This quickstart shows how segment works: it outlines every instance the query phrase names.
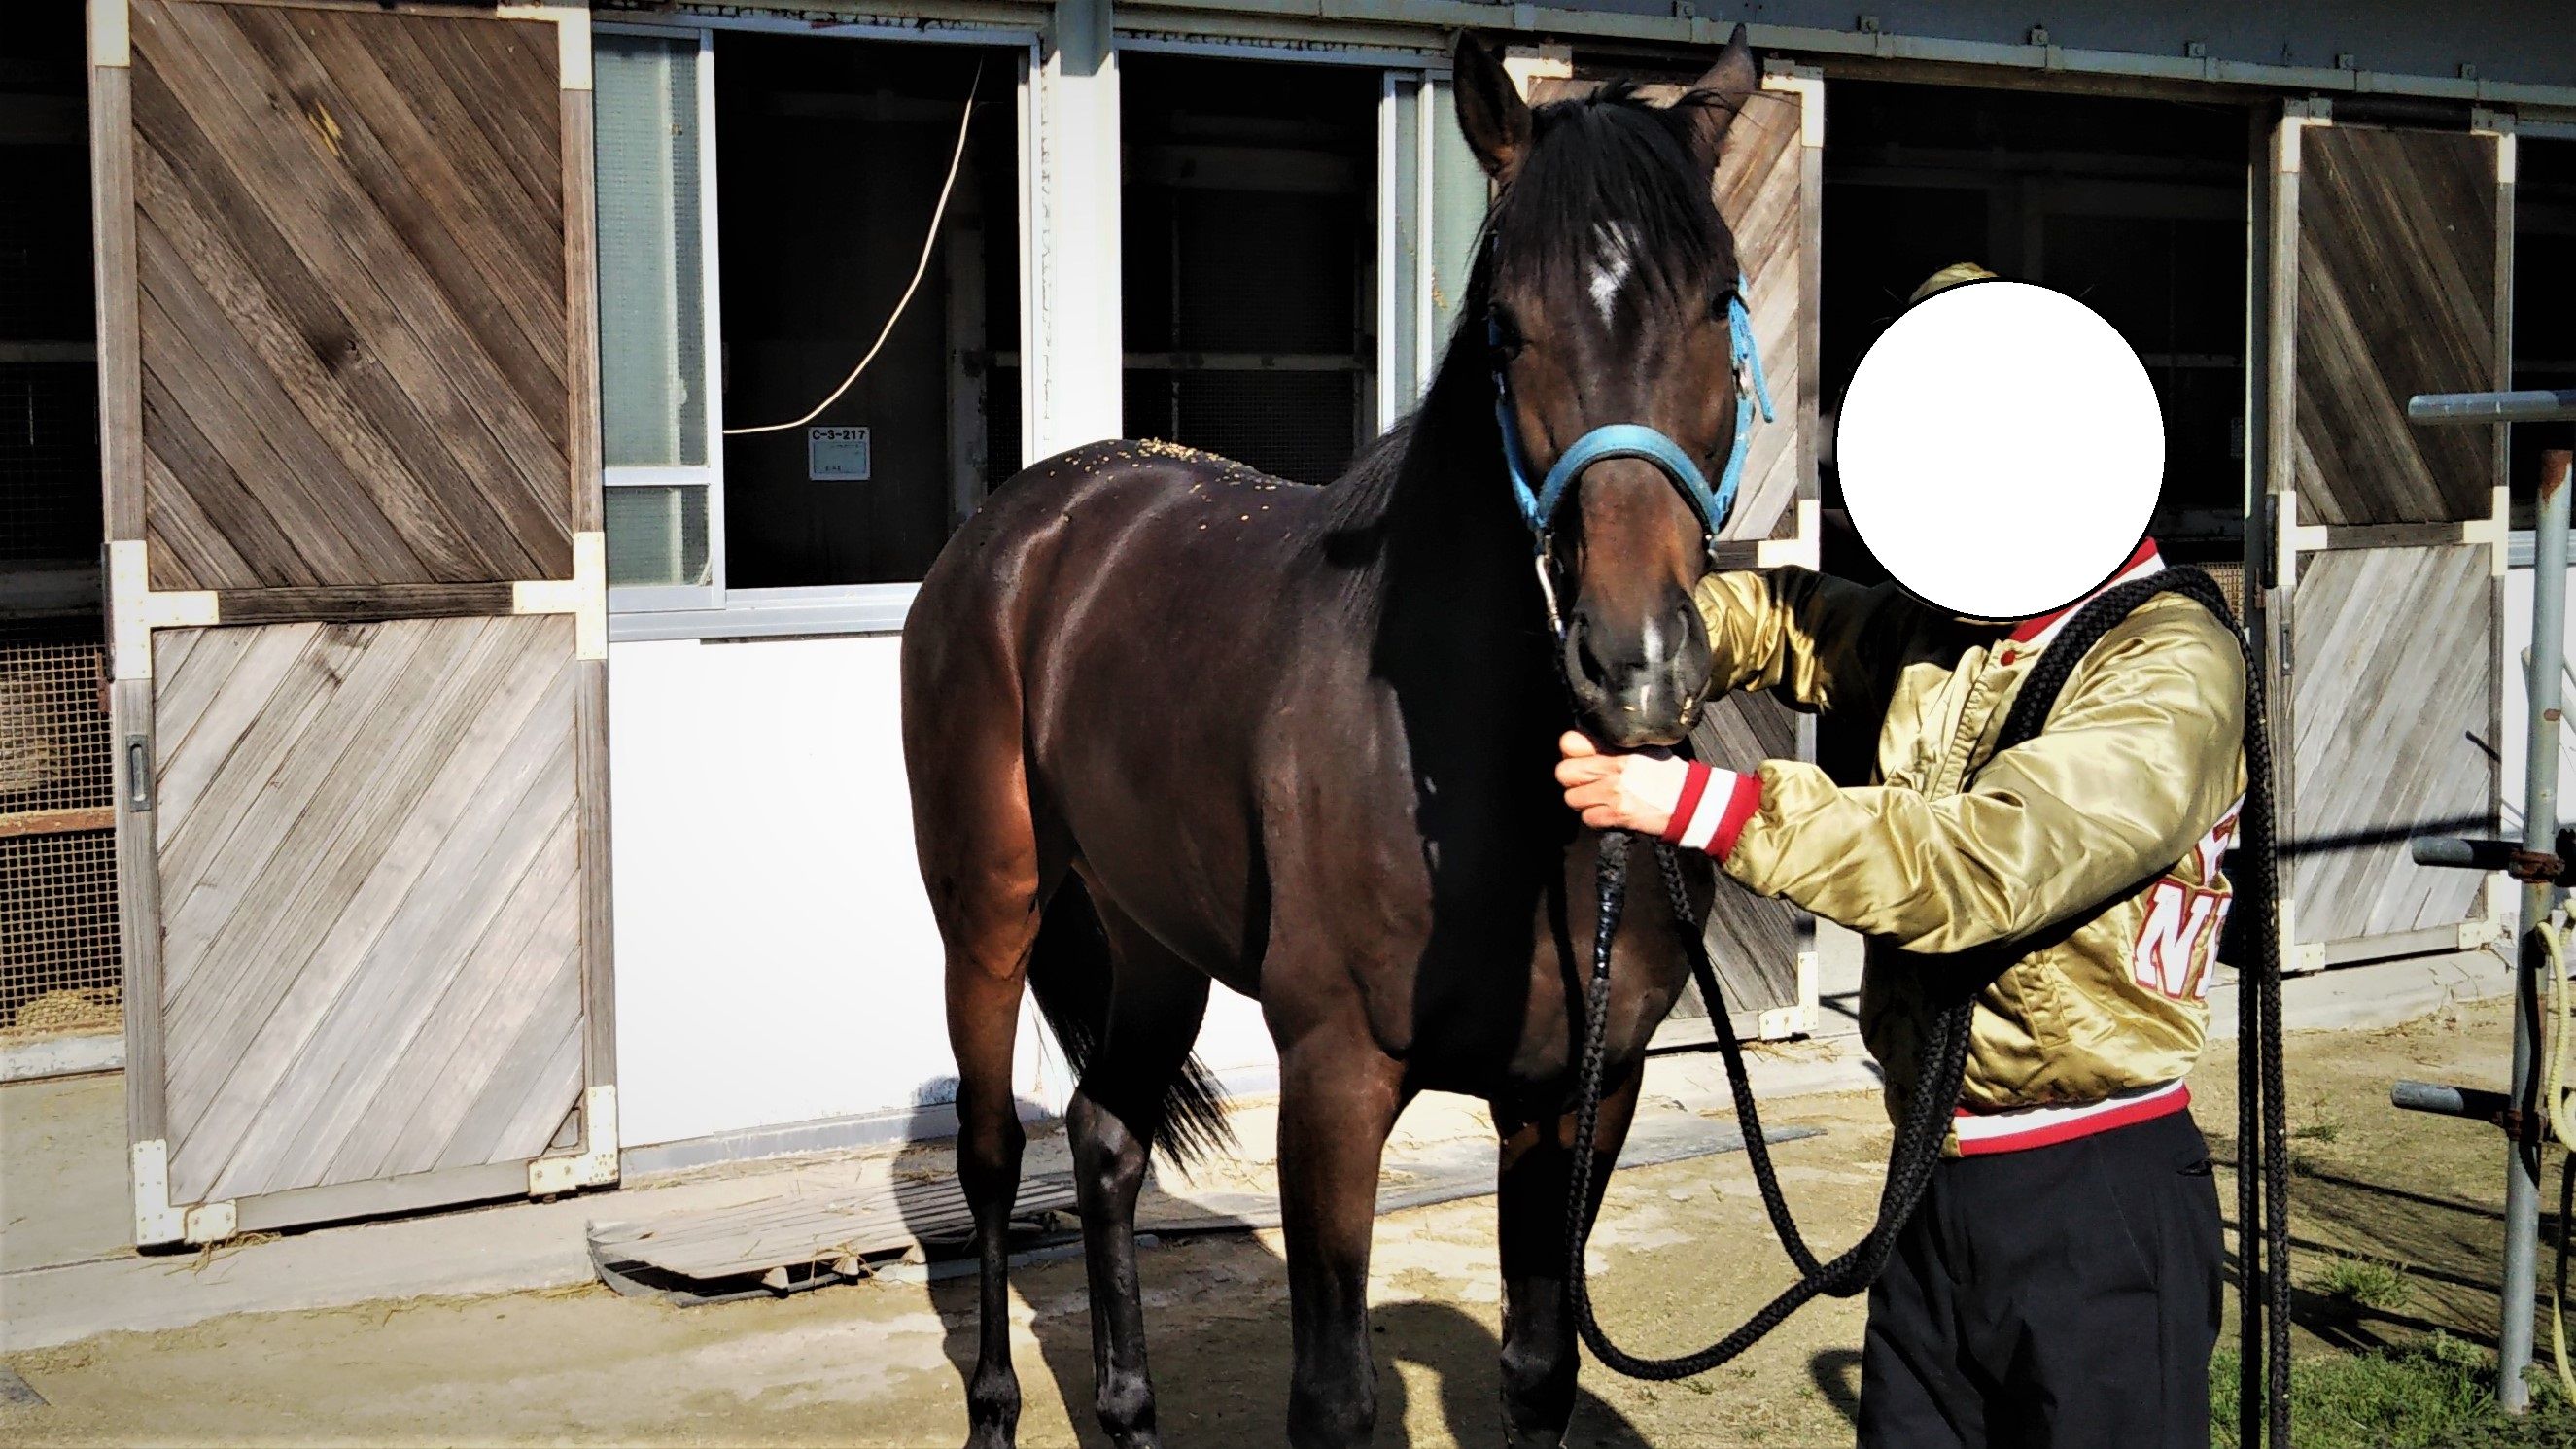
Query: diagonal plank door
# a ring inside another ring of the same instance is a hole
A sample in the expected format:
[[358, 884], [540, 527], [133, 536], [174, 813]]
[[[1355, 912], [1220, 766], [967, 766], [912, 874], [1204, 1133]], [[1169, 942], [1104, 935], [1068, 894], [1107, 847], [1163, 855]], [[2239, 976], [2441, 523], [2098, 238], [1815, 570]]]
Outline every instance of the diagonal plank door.
[[2271, 207], [2268, 491], [2272, 514], [2270, 664], [2285, 766], [2285, 958], [2300, 966], [2477, 945], [2493, 927], [2482, 877], [2413, 865], [2406, 844], [2414, 836], [2489, 832], [2496, 819], [2506, 512], [2501, 428], [2413, 426], [2404, 415], [2411, 394], [2487, 390], [2505, 385], [2512, 137], [2497, 130], [2440, 133], [2335, 122], [2314, 105], [2286, 114], [2275, 136]]
[[600, 558], [586, 9], [576, 5], [373, 5], [321, 0], [90, 0], [104, 432], [128, 991], [129, 1093], [138, 1243], [212, 1240], [243, 1230], [614, 1181], [617, 1157], [607, 940], [604, 581]]
[[[1755, 426], [1735, 509], [1720, 545], [1720, 567], [1818, 566], [1820, 539], [1816, 461], [1823, 83], [1813, 72], [1775, 67], [1732, 123], [1713, 186], [1715, 200], [1733, 232], [1749, 286], [1748, 305], [1777, 418]], [[1720, 885], [1705, 938], [1740, 1032], [1773, 1037], [1811, 1029], [1815, 978], [1813, 921], [1794, 906]], [[1739, 694], [1709, 701], [1691, 744], [1699, 757], [1718, 762], [1815, 757], [1815, 722], [1768, 695]], [[1657, 1043], [1670, 1046], [1708, 1039], [1708, 1009], [1693, 984], [1676, 1004]], [[1595, 88], [1594, 82], [1542, 77], [1531, 88], [1533, 102], [1576, 98]], [[1647, 86], [1640, 95], [1667, 104], [1681, 93], [1679, 87]]]

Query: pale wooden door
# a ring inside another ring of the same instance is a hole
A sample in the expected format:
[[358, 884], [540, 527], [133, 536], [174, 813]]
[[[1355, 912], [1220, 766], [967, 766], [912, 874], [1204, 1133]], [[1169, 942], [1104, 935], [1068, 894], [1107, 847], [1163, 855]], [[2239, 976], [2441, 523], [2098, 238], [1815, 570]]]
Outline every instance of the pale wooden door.
[[109, 546], [136, 1241], [211, 1241], [238, 1231], [614, 1181], [617, 1162], [607, 900], [604, 574], [598, 485], [588, 12], [577, 5], [400, 6], [254, 0], [90, 0], [103, 441]]
[[2320, 103], [2292, 104], [2276, 128], [2259, 232], [2271, 239], [2255, 270], [2269, 338], [2263, 394], [2266, 526], [2249, 529], [2251, 565], [2266, 577], [2262, 626], [2272, 698], [2283, 830], [2285, 960], [2296, 970], [2338, 961], [2475, 946], [2490, 937], [2495, 919], [2483, 876], [2413, 865], [2406, 842], [2418, 836], [2490, 833], [2497, 817], [2506, 500], [2502, 427], [2418, 427], [2404, 416], [2411, 394], [2499, 389], [2507, 379], [2513, 138], [2496, 128], [2439, 133], [2334, 122]]

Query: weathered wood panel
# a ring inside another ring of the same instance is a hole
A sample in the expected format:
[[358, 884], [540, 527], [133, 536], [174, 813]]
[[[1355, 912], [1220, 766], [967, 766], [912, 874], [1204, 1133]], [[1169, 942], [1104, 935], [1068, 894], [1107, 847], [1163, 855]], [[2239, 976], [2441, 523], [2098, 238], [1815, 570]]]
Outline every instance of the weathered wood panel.
[[2302, 523], [2373, 525], [2484, 519], [2493, 511], [2496, 429], [2415, 427], [2403, 416], [2407, 398], [2416, 393], [2484, 390], [2504, 386], [2498, 337], [2499, 287], [2495, 137], [2334, 125], [2301, 127], [2296, 205], [2295, 480]]
[[1732, 127], [1713, 184], [1714, 199], [1734, 234], [1740, 266], [1749, 283], [1747, 302], [1776, 417], [1769, 423], [1756, 417], [1729, 537], [1758, 539], [1793, 535], [1797, 527], [1795, 501], [1812, 494], [1812, 411], [1800, 404], [1812, 387], [1804, 335], [1814, 314], [1814, 293], [1806, 286], [1808, 232], [1819, 208], [1808, 188], [1807, 148], [1802, 144], [1805, 92], [1765, 88], [1748, 97]]
[[100, 398], [98, 419], [106, 539], [130, 540], [144, 537], [140, 458], [140, 353], [137, 335], [131, 71], [127, 64], [93, 65], [89, 71], [95, 300]]
[[165, 1029], [161, 1008], [162, 956], [158, 925], [160, 892], [154, 847], [155, 817], [151, 809], [134, 810], [137, 793], [127, 741], [153, 738], [155, 723], [151, 681], [116, 680], [111, 687], [119, 910], [118, 924], [123, 983], [125, 1058], [124, 1072], [129, 1141], [139, 1143], [165, 1139], [167, 1116], [163, 1073]]
[[2492, 827], [2495, 778], [2490, 721], [2496, 643], [2489, 547], [2482, 545], [2315, 552], [2302, 558], [2293, 623], [2292, 717], [2298, 798], [2294, 826], [2285, 848], [2300, 938], [2327, 942], [2454, 925], [2475, 915], [2482, 879], [2473, 873], [2415, 867], [2406, 842], [2417, 835], [2483, 833]]
[[499, 615], [513, 612], [514, 590], [508, 583], [414, 584], [225, 590], [218, 593], [218, 615], [226, 625], [318, 621], [380, 621], [385, 619]]
[[133, 0], [132, 159], [140, 352], [143, 520], [159, 589], [310, 588], [562, 578], [571, 572], [574, 367], [567, 285], [566, 182], [588, 173], [568, 165], [552, 23]]
[[[1813, 926], [1806, 913], [1784, 901], [1761, 898], [1721, 878], [1702, 933], [1714, 969], [1737, 1012], [1759, 1012], [1798, 1001], [1797, 957], [1810, 946]], [[1746, 768], [1761, 760], [1809, 758], [1813, 751], [1801, 748], [1797, 713], [1767, 694], [1738, 694], [1711, 700], [1690, 739], [1696, 757], [1721, 767]], [[1675, 1018], [1703, 1017], [1709, 1013], [1696, 985], [1687, 988], [1672, 1010]]]
[[579, 792], [578, 847], [582, 872], [580, 938], [584, 964], [585, 1078], [588, 1086], [611, 1085], [616, 1081], [616, 1021], [613, 967], [613, 886], [611, 870], [609, 696], [606, 660], [580, 661], [575, 695], [576, 783]]
[[164, 1019], [173, 1201], [230, 1198], [520, 1159], [538, 1155], [582, 1092], [582, 875], [575, 774], [578, 664], [568, 617], [531, 616], [163, 631], [156, 639], [156, 673], [171, 704], [158, 739]]

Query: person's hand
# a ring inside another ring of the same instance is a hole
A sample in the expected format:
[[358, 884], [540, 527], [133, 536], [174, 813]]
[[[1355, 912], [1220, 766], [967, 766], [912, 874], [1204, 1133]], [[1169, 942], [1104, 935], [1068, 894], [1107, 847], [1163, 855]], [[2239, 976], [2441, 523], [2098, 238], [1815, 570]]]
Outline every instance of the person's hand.
[[1563, 789], [1567, 806], [1577, 811], [1586, 826], [1597, 829], [1620, 828], [1658, 837], [1666, 833], [1690, 771], [1687, 762], [1664, 752], [1605, 752], [1583, 733], [1570, 731], [1560, 737], [1561, 759], [1554, 776]]

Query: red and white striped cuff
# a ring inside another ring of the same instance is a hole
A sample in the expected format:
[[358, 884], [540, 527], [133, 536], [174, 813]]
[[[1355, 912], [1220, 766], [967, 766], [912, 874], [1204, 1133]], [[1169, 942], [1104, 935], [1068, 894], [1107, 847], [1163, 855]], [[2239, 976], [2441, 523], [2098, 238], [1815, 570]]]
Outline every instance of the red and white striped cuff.
[[1688, 762], [1683, 788], [1661, 838], [1667, 843], [1703, 851], [1722, 862], [1731, 852], [1743, 828], [1758, 809], [1760, 801], [1760, 777], [1714, 768], [1695, 761]]

